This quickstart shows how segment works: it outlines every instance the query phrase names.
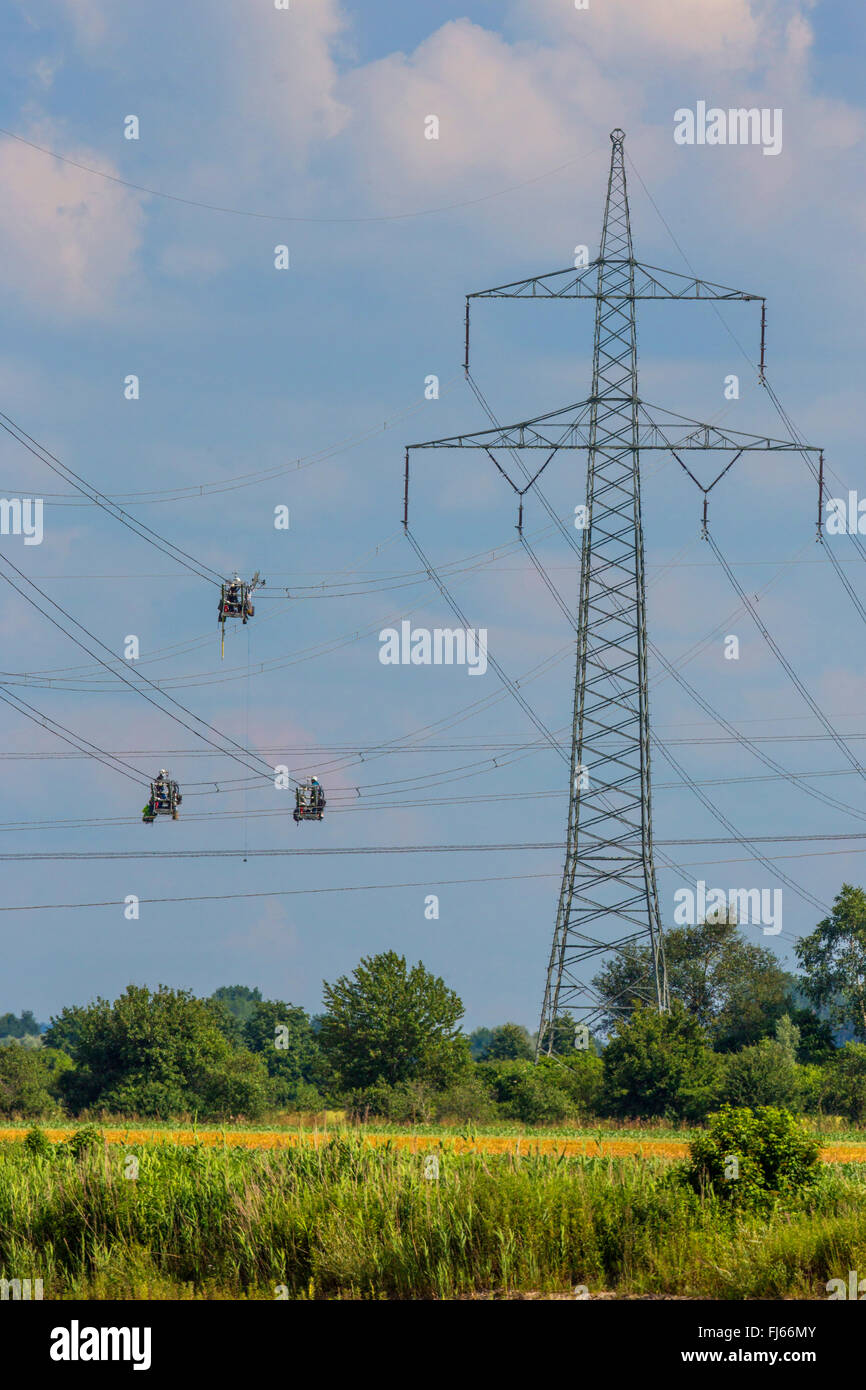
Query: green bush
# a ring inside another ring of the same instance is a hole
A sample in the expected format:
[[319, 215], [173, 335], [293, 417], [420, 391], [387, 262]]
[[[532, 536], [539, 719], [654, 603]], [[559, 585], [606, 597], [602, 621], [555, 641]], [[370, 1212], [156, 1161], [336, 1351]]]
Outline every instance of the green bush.
[[86, 1124], [74, 1132], [72, 1136], [58, 1148], [78, 1158], [89, 1152], [104, 1148], [105, 1142], [105, 1137], [102, 1131], [96, 1126], [92, 1124]]
[[32, 1157], [48, 1157], [54, 1154], [54, 1146], [42, 1128], [34, 1126], [27, 1133], [24, 1140], [24, 1148]]
[[866, 1043], [847, 1042], [822, 1069], [826, 1082], [826, 1090], [822, 1098], [824, 1109], [844, 1115], [858, 1125], [866, 1125]]
[[766, 1038], [757, 1043], [725, 1056], [721, 1090], [722, 1100], [734, 1106], [762, 1106], [775, 1104], [787, 1107], [798, 1107], [802, 1089], [800, 1070], [789, 1049], [776, 1039]]
[[269, 1077], [262, 1058], [233, 1046], [218, 1026], [216, 1005], [194, 997], [190, 992], [161, 986], [155, 991], [132, 985], [114, 1003], [101, 998], [84, 1008], [66, 1010], [53, 1022], [45, 1037], [65, 1047], [76, 1064], [60, 1078], [59, 1089], [72, 1112], [137, 1114], [161, 1119], [177, 1113], [196, 1113], [206, 1118], [258, 1117], [267, 1109]]
[[737, 1108], [727, 1105], [709, 1116], [709, 1128], [690, 1143], [690, 1159], [684, 1171], [685, 1180], [697, 1191], [710, 1191], [732, 1206], [754, 1208], [769, 1204], [774, 1197], [794, 1195], [816, 1183], [820, 1173], [819, 1145], [803, 1132], [796, 1118], [787, 1110], [770, 1106]]
[[434, 1094], [428, 1086], [418, 1081], [405, 1081], [392, 1085], [383, 1082], [350, 1092], [345, 1098], [345, 1105], [352, 1119], [363, 1120], [378, 1118], [399, 1123], [430, 1123], [433, 1117]]
[[556, 1063], [542, 1063], [537, 1065], [526, 1061], [505, 1061], [480, 1064], [480, 1069], [499, 1106], [502, 1117], [517, 1120], [527, 1124], [558, 1124], [574, 1110], [574, 1103], [562, 1083], [561, 1066]]
[[[276, 1077], [272, 1082], [272, 1093], [279, 1097], [278, 1103], [285, 1105], [287, 1109], [303, 1112], [314, 1112], [328, 1108], [326, 1099], [315, 1086], [304, 1082], [293, 1084], [284, 1083]], [[286, 1086], [285, 1096], [279, 1089]]]
[[603, 1054], [604, 1095], [606, 1111], [615, 1116], [702, 1120], [713, 1103], [720, 1060], [708, 1048], [706, 1035], [698, 1021], [675, 1000], [670, 1011], [663, 1014], [647, 1007], [637, 1007], [628, 1020], [619, 1022]]
[[434, 1117], [436, 1121], [445, 1121], [452, 1120], [460, 1122], [472, 1120], [482, 1123], [492, 1120], [496, 1115], [496, 1106], [489, 1089], [479, 1074], [471, 1074], [464, 1079], [455, 1083], [437, 1094], [434, 1099]]
[[604, 1093], [604, 1067], [602, 1059], [596, 1052], [589, 1050], [572, 1053], [560, 1061], [552, 1063], [543, 1058], [538, 1063], [541, 1068], [552, 1065], [557, 1069], [557, 1085], [570, 1097], [573, 1113], [578, 1117], [592, 1116], [602, 1113]]
[[71, 1067], [68, 1057], [54, 1049], [42, 1048], [29, 1049], [18, 1045], [0, 1047], [0, 1115], [19, 1115], [30, 1118], [53, 1113], [58, 1109], [57, 1090], [59, 1078]]

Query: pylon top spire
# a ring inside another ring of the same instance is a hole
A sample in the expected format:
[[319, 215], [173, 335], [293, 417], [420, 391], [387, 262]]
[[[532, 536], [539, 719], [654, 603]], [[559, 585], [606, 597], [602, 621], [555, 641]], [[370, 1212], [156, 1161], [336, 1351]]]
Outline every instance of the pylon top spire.
[[[634, 294], [632, 263], [633, 254], [624, 154], [625, 131], [617, 127], [611, 133], [612, 146], [609, 177], [599, 258], [597, 291], [599, 296], [610, 292], [623, 291], [630, 296]], [[621, 268], [612, 272], [604, 262], [628, 262], [627, 284], [622, 277], [625, 272]], [[624, 307], [620, 304], [615, 312], [622, 316]], [[598, 312], [602, 313], [601, 297], [598, 303]], [[633, 317], [629, 331], [634, 332]], [[613, 272], [615, 283], [609, 280]]]

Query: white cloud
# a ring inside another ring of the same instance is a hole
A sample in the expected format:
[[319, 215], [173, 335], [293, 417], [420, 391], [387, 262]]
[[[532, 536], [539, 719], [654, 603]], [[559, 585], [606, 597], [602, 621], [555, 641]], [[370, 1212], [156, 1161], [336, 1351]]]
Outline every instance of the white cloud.
[[[0, 181], [5, 193], [0, 205], [0, 262], [6, 287], [57, 313], [74, 312], [97, 316], [105, 312], [120, 282], [134, 273], [136, 253], [142, 239], [143, 211], [139, 197], [126, 189], [44, 156], [13, 140], [0, 137]], [[60, 132], [47, 121], [26, 132], [38, 145], [65, 149], [74, 160], [105, 168], [105, 157], [81, 147], [70, 148]]]
[[[719, 69], [737, 71], [754, 56], [756, 45], [772, 20], [774, 7], [771, 3], [760, 20], [754, 0], [662, 0], [590, 0], [590, 9], [577, 11], [571, 0], [514, 0], [509, 11], [510, 22], [525, 30], [541, 32], [553, 39], [582, 45], [597, 55], [628, 64], [639, 62], [643, 65], [653, 51], [663, 59], [666, 67], [673, 63], [706, 59]], [[791, 9], [790, 0], [784, 0], [785, 8]]]
[[[584, 53], [528, 44], [513, 44], [465, 19], [447, 23], [408, 56], [399, 53], [349, 72], [338, 88], [352, 106], [353, 116], [347, 134], [355, 152], [353, 163], [364, 158], [363, 182], [391, 207], [409, 192], [431, 191], [468, 196], [488, 191], [493, 181], [527, 178], [576, 155], [606, 132], [597, 112], [612, 104], [612, 88]], [[439, 118], [439, 139], [425, 139], [425, 118], [431, 114]], [[482, 174], [484, 189], [473, 181]]]

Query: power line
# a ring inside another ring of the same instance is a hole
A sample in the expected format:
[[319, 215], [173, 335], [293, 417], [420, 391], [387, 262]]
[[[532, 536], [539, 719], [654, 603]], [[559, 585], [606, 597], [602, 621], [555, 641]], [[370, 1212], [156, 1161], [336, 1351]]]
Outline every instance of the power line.
[[[303, 889], [263, 891], [252, 893], [236, 893], [180, 896], [152, 898], [138, 897], [139, 904], [157, 904], [271, 898], [339, 893], [361, 892], [420, 887], [428, 888], [432, 885], [429, 879], [422, 881], [365, 885], [333, 886]], [[0, 906], [0, 912], [34, 911], [85, 908], [125, 906], [126, 899], [88, 902]], [[530, 874], [444, 880], [436, 880], [435, 884], [437, 888], [448, 886], [555, 878], [556, 874]]]
[[[269, 766], [266, 774], [245, 761], [229, 748], [221, 748], [203, 733], [161, 705], [145, 690], [128, 679], [122, 672], [113, 668], [47, 612], [7, 575], [2, 574], [7, 583], [66, 636], [85, 651], [114, 676], [156, 708], [197, 737], [260, 776], [273, 777], [273, 770]], [[6, 556], [0, 556], [0, 563], [9, 567], [30, 587], [87, 636], [116, 660], [108, 647], [29, 579]], [[166, 700], [205, 728], [210, 730], [242, 753], [247, 752], [235, 741], [195, 714], [153, 683], [142, 673], [137, 673], [142, 681]]]
[[[530, 843], [357, 846], [335, 846], [246, 850], [240, 848], [128, 851], [25, 851], [0, 853], [0, 862], [85, 861], [155, 859], [328, 857], [333, 856], [462, 853], [501, 853], [559, 851], [568, 847], [564, 841]], [[726, 836], [662, 838], [653, 843], [663, 847], [673, 847], [730, 844], [761, 844], [865, 841], [866, 833], [848, 833], [838, 834], [789, 834], [744, 836], [738, 833]], [[591, 863], [603, 863], [604, 854], [586, 852], [585, 859]], [[770, 861], [765, 866], [778, 873]]]
[[555, 167], [521, 182], [474, 198], [435, 207], [400, 213], [343, 217], [313, 217], [259, 212], [208, 203], [141, 185], [84, 164], [0, 127], [0, 134], [30, 148], [90, 174], [149, 196], [218, 213], [256, 219], [289, 223], [334, 224], [382, 223], [435, 215], [470, 207], [523, 189], [567, 169], [597, 153], [601, 146], [579, 155]]
[[[499, 663], [487, 649], [487, 659], [508, 691], [518, 703], [542, 735], [566, 762], [567, 757], [555, 737], [540, 718], [536, 715], [515, 684], [507, 675]], [[429, 574], [452, 609], [467, 631], [470, 626], [464, 614], [408, 527], [407, 525], [404, 530], [408, 540], [415, 550]]]
[[[659, 735], [653, 731], [650, 740], [660, 751], [688, 788], [692, 790], [710, 814], [735, 835], [742, 845], [751, 849], [753, 858], [774, 873], [806, 902], [822, 911], [827, 910], [826, 905], [791, 878], [775, 867], [769, 859], [753, 848], [754, 842], [739, 835], [735, 826], [705, 794], [698, 784], [675, 758]], [[517, 448], [508, 448], [510, 454], [554, 523], [574, 551], [580, 553], [571, 531], [565, 528], [537, 482], [541, 469], [531, 478]], [[518, 525], [522, 544], [549, 592], [574, 631], [579, 637], [579, 624], [540, 560], [522, 534], [522, 525]], [[476, 397], [495, 428], [502, 429], [490, 406], [467, 368], [466, 375]], [[703, 700], [669, 663], [663, 659], [667, 672], [710, 713], [715, 714], [708, 702]], [[863, 819], [857, 810], [806, 786], [806, 792]], [[780, 765], [754, 749], [761, 760], [784, 773]], [[608, 670], [607, 674], [615, 689], [622, 689], [620, 680], [614, 672]], [[599, 797], [600, 801], [614, 818], [618, 818], [607, 797]], [[718, 716], [717, 721], [736, 735], [734, 728]], [[612, 595], [610, 601], [615, 608], [618, 602]], [[738, 740], [744, 748], [748, 746], [747, 740]], [[621, 612], [625, 605], [621, 600], [618, 605]]]
[[853, 769], [866, 779], [866, 771], [852, 753], [844, 739], [835, 729], [811, 695], [790, 662], [783, 653], [758, 614], [713, 538], [708, 531], [707, 540], [720, 565], [748, 611], [765, 642], [775, 656], [798, 691], [829, 736], [833, 740]]
[[18, 712], [64, 741], [79, 750], [75, 755], [95, 759], [111, 770], [119, 772], [142, 785], [150, 785], [139, 772], [118, 758], [95, 745], [56, 721], [51, 719], [33, 706], [19, 698], [8, 693], [0, 693], [0, 699]]
[[72, 480], [73, 486], [114, 519], [119, 521], [129, 530], [207, 582], [221, 584], [223, 579], [219, 573], [159, 535], [144, 523], [137, 520], [57, 458], [44, 446], [30, 436], [7, 415], [0, 411], [0, 427], [37, 459], [66, 480]]
[[[209, 483], [189, 485], [177, 488], [118, 494], [108, 500], [142, 505], [186, 501], [243, 489], [298, 471], [303, 471], [348, 451], [386, 432], [427, 407], [426, 396], [390, 416], [381, 424], [376, 424], [310, 454], [296, 457], [291, 464], [282, 463], [263, 470], [258, 470]], [[69, 494], [44, 493], [43, 498], [55, 506], [86, 507], [89, 502], [76, 500]], [[457, 380], [459, 372], [440, 382], [440, 397]], [[12, 492], [24, 492], [22, 488], [7, 488]]]

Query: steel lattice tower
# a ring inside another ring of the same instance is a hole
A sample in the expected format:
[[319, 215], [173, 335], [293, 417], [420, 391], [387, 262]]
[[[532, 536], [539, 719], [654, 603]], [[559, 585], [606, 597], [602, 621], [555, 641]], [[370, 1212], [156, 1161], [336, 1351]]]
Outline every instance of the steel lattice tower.
[[[484, 450], [519, 497], [518, 529], [522, 536], [523, 498], [559, 450], [587, 450], [585, 523], [582, 539], [566, 856], [546, 980], [538, 1037], [538, 1051], [555, 1052], [554, 1019], [565, 1010], [589, 1028], [606, 1010], [590, 983], [604, 956], [649, 942], [652, 966], [643, 997], [661, 1011], [668, 1007], [662, 928], [653, 857], [645, 579], [640, 487], [640, 455], [648, 451], [670, 452], [702, 493], [705, 536], [709, 493], [744, 452], [820, 452], [816, 446], [719, 428], [646, 403], [638, 396], [636, 306], [639, 300], [754, 301], [762, 304], [759, 380], [764, 383], [765, 297], [641, 263], [633, 255], [622, 129], [611, 132], [612, 149], [599, 257], [581, 270], [571, 267], [467, 295], [465, 368], [469, 381], [469, 305], [474, 298], [595, 300], [592, 394], [585, 400], [555, 412], [510, 424], [406, 447], [403, 525], [421, 558], [427, 560], [408, 528], [410, 451], [433, 448]], [[680, 455], [690, 451], [733, 455], [705, 486]], [[493, 449], [504, 450], [520, 463], [525, 482], [519, 486], [495, 456]], [[531, 475], [520, 460], [523, 449], [547, 450], [547, 458]], [[443, 594], [448, 591], [430, 566]]]
[[[653, 956], [653, 996], [660, 1009], [667, 1003], [661, 921], [653, 860], [644, 556], [640, 488], [635, 276], [623, 147], [624, 132], [615, 129], [597, 270], [592, 389], [590, 400], [585, 525], [582, 544], [567, 849], [539, 1029], [539, 1046], [553, 1047], [553, 1019], [566, 1008], [589, 1025], [595, 1008], [580, 974], [587, 958], [648, 935]], [[600, 933], [612, 921], [616, 939], [603, 942]]]

